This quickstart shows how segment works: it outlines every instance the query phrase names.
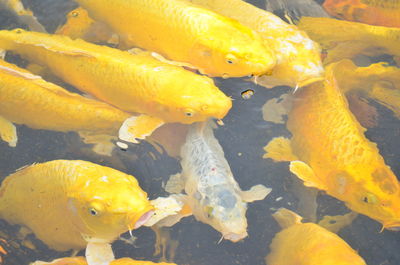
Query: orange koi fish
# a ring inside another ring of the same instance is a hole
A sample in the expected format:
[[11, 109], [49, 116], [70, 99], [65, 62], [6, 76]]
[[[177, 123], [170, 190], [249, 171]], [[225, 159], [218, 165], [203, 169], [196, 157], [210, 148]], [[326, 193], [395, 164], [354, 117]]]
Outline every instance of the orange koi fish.
[[400, 29], [371, 25], [328, 18], [324, 18], [302, 17], [298, 25], [299, 28], [306, 31], [310, 38], [319, 43], [324, 49], [328, 50], [328, 54], [324, 60], [324, 64], [326, 64], [348, 58], [352, 58], [359, 54], [363, 54], [369, 56], [376, 56], [384, 54], [394, 55], [400, 57], [400, 47], [399, 43], [400, 33]]
[[66, 19], [66, 23], [58, 28], [54, 34], [58, 34], [68, 36], [74, 39], [80, 38], [85, 40], [89, 42], [107, 42], [111, 39], [113, 34], [106, 24], [99, 22], [95, 21], [91, 18], [89, 16], [86, 10], [80, 7], [79, 7], [67, 13]]
[[323, 4], [324, 9], [332, 16], [346, 20], [365, 23], [368, 24], [380, 26], [395, 27], [400, 27], [400, 18], [399, 14], [400, 10], [400, 1], [396, 0], [326, 0]]
[[64, 132], [71, 131], [76, 131], [84, 135], [107, 135], [111, 137], [119, 134], [123, 139], [145, 138], [140, 131], [144, 128], [158, 125], [158, 119], [154, 120], [153, 124], [141, 124], [136, 127], [130, 126], [131, 121], [136, 119], [141, 120], [143, 117], [146, 122], [151, 121], [151, 117], [141, 116], [134, 116], [102, 102], [87, 98], [74, 93], [71, 93], [61, 87], [45, 81], [39, 76], [34, 75], [27, 71], [0, 59], [0, 137], [11, 146], [16, 146], [17, 140], [16, 127], [11, 123], [22, 124], [35, 129], [42, 129], [60, 131]]
[[31, 30], [41, 32], [46, 32], [45, 28], [44, 28], [30, 10], [24, 8], [23, 3], [19, 0], [0, 0], [0, 7], [3, 7], [15, 14], [20, 21], [28, 26]]
[[350, 60], [343, 60], [332, 65], [333, 70], [335, 73], [336, 79], [342, 91], [346, 93], [353, 91], [356, 91], [371, 99], [375, 100], [389, 109], [392, 110], [396, 117], [400, 118], [400, 68], [393, 66], [389, 66], [385, 63], [378, 63], [365, 67], [358, 67]]
[[287, 126], [293, 136], [290, 140], [282, 137], [274, 138], [265, 148], [266, 153], [263, 158], [271, 158], [277, 161], [291, 161], [289, 170], [302, 180], [305, 186], [318, 188], [325, 191], [330, 195], [346, 203], [349, 208], [359, 213], [366, 215], [382, 224], [384, 228], [390, 228], [394, 229], [400, 227], [400, 186], [396, 177], [379, 153], [377, 146], [366, 138], [364, 134], [365, 129], [359, 125], [353, 114], [349, 111], [347, 101], [337, 85], [332, 67], [328, 66], [326, 70], [326, 78], [324, 82], [312, 84], [295, 94], [291, 111], [289, 112]]
[[198, 69], [203, 73], [211, 76], [236, 77], [261, 74], [269, 71], [275, 64], [275, 56], [269, 48], [264, 46], [260, 36], [255, 32], [236, 21], [182, 0], [154, 0], [150, 1], [134, 0], [115, 0], [110, 7], [107, 0], [77, 0], [82, 7], [88, 10], [90, 16], [109, 25], [120, 37], [126, 47], [137, 47], [156, 52], [167, 58]]
[[[46, 262], [38, 261], [30, 264], [33, 265], [88, 265], [88, 264], [84, 257], [70, 257], [68, 258], [62, 258], [54, 260], [50, 262]], [[149, 261], [135, 260], [128, 258], [121, 258], [119, 259], [114, 260], [108, 264], [111, 265], [177, 265], [174, 263], [169, 263], [163, 262], [157, 263]]]
[[342, 239], [334, 233], [317, 224], [311, 223], [302, 223], [302, 218], [293, 212], [284, 208], [280, 208], [273, 216], [283, 229], [274, 238], [270, 246], [271, 252], [266, 258], [266, 264], [271, 265], [361, 265], [366, 265], [365, 261]]
[[[12, 31], [0, 30], [0, 48], [15, 52], [35, 63], [48, 67], [54, 74], [82, 91], [93, 95], [97, 98], [126, 111], [144, 114], [151, 116], [150, 122], [154, 125], [154, 118], [160, 120], [155, 128], [166, 122], [192, 123], [213, 118], [222, 119], [232, 106], [231, 100], [216, 87], [210, 78], [197, 75], [180, 67], [161, 62], [146, 53], [134, 54], [104, 46], [92, 44], [79, 39], [73, 40], [65, 36], [31, 32], [17, 29]], [[154, 128], [145, 133], [150, 135]], [[131, 126], [139, 121], [133, 120]], [[143, 124], [147, 123], [142, 119]]]
[[51, 248], [60, 251], [65, 251], [70, 249], [79, 250], [84, 248], [89, 244], [105, 244], [110, 243], [117, 238], [120, 234], [143, 225], [153, 214], [153, 207], [147, 198], [147, 194], [142, 190], [134, 177], [114, 169], [83, 161], [54, 160], [49, 162], [27, 166], [5, 178], [0, 188], [0, 217], [10, 223], [22, 225], [32, 230], [38, 238]]
[[280, 85], [296, 86], [300, 87], [321, 79], [323, 71], [320, 55], [320, 49], [318, 44], [310, 40], [305, 32], [299, 30], [296, 26], [287, 24], [277, 16], [271, 13], [254, 6], [241, 0], [187, 0], [193, 3], [197, 4], [234, 19], [258, 32], [262, 36], [265, 46], [270, 47], [275, 53], [277, 60], [276, 66], [271, 70], [271, 74], [256, 77], [255, 81], [259, 84], [269, 87]]

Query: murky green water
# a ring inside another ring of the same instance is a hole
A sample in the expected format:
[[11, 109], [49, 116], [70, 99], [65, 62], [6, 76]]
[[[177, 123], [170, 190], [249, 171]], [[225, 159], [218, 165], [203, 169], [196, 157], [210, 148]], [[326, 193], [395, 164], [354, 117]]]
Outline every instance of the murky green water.
[[[204, 265], [239, 264], [264, 265], [264, 258], [269, 252], [269, 245], [276, 232], [281, 230], [271, 215], [277, 208], [284, 207], [295, 210], [299, 201], [290, 190], [290, 184], [294, 180], [288, 170], [288, 163], [274, 163], [270, 160], [262, 159], [264, 145], [277, 136], [291, 136], [284, 126], [265, 122], [262, 117], [262, 105], [268, 100], [288, 91], [287, 87], [279, 87], [269, 90], [241, 79], [216, 80], [216, 84], [228, 95], [234, 99], [232, 110], [224, 120], [225, 126], [219, 127], [215, 133], [225, 151], [225, 155], [231, 166], [232, 171], [243, 191], [257, 184], [262, 184], [273, 189], [272, 193], [264, 200], [249, 204], [247, 214], [249, 226], [249, 236], [238, 244], [223, 240], [219, 244], [220, 234], [209, 226], [197, 221], [192, 217], [186, 218], [171, 229], [171, 238], [179, 242], [174, 260], [178, 264]], [[111, 158], [94, 155], [88, 146], [83, 145], [76, 134], [35, 130], [22, 126], [18, 126], [19, 143], [16, 148], [10, 148], [5, 142], [0, 142], [0, 175], [2, 179], [19, 168], [29, 164], [57, 159], [82, 159], [115, 168], [137, 177], [142, 188], [149, 193], [151, 199], [168, 194], [161, 188], [170, 175], [180, 171], [179, 161], [158, 152], [146, 142], [135, 145], [130, 145], [128, 151], [116, 150]], [[386, 230], [381, 232], [381, 224], [361, 215], [351, 224], [338, 234], [357, 251], [369, 265], [400, 265], [400, 234]], [[381, 153], [396, 175], [400, 177], [400, 152], [400, 123], [389, 110], [371, 101], [379, 112], [379, 123], [376, 128], [368, 130], [366, 134], [369, 139], [377, 143]], [[15, 237], [17, 227], [12, 227], [4, 222], [0, 222], [1, 232], [0, 237], [5, 236], [10, 245], [3, 245], [10, 253], [4, 257], [4, 265], [22, 265], [35, 260], [50, 260], [69, 255], [69, 253], [58, 253], [51, 250], [35, 239], [36, 250], [21, 245], [21, 240]], [[77, 6], [73, 1], [63, 0], [27, 0], [23, 3], [33, 10], [38, 18], [46, 27], [49, 32], [53, 32], [57, 26], [64, 22], [65, 14]], [[113, 245], [116, 257], [131, 257], [137, 259], [158, 261], [160, 256], [154, 256], [155, 235], [150, 228], [141, 228], [133, 232], [137, 239], [133, 245], [117, 240]], [[319, 195], [318, 200], [318, 216], [341, 214], [348, 211], [342, 202], [325, 195]], [[22, 27], [12, 15], [4, 10], [0, 10], [0, 29], [9, 29]], [[253, 89], [255, 93], [250, 99], [243, 99], [240, 92]], [[20, 58], [8, 56], [8, 60], [24, 65]], [[264, 5], [263, 0], [249, 1], [260, 7]]]

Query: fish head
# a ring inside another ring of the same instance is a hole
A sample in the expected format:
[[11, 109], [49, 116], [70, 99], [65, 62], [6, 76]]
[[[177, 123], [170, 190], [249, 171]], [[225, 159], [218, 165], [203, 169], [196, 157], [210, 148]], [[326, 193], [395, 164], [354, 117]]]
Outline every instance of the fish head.
[[351, 5], [353, 5], [357, 4], [353, 1], [333, 0], [326, 0], [323, 4], [324, 9], [331, 15], [337, 17], [345, 19], [349, 15], [348, 13], [349, 7], [351, 10]]
[[229, 189], [222, 186], [216, 187], [215, 186], [213, 191], [210, 190], [202, 195], [198, 192], [195, 194], [196, 206], [192, 208], [194, 216], [201, 221], [212, 226], [215, 229], [221, 233], [223, 238], [230, 241], [235, 242], [239, 241], [247, 236], [247, 223], [246, 214], [247, 204], [237, 195]]
[[[275, 66], [276, 62], [275, 54], [269, 47], [265, 46], [263, 41], [260, 35], [249, 28], [242, 25], [233, 19], [225, 18], [223, 23], [213, 25], [213, 27], [208, 27], [204, 35], [194, 47], [191, 53], [192, 59], [198, 65], [201, 71], [210, 76], [217, 76], [225, 78], [234, 77], [253, 76], [257, 76], [270, 71]], [[226, 23], [230, 23], [231, 27], [225, 27]]]
[[157, 106], [150, 110], [156, 112], [157, 117], [161, 117], [165, 122], [177, 122], [185, 124], [192, 124], [190, 123], [205, 121], [212, 118], [220, 119], [224, 118], [232, 106], [232, 100], [216, 87], [212, 79], [204, 76], [196, 75], [188, 71], [182, 71], [179, 68], [179, 71], [169, 71], [169, 78], [164, 78], [163, 82], [165, 82], [164, 86], [173, 88], [161, 91], [158, 94]]
[[96, 176], [88, 178], [84, 181], [80, 182], [70, 194], [68, 203], [69, 209], [74, 217], [74, 223], [81, 233], [85, 235], [85, 239], [89, 241], [94, 240], [97, 242], [110, 242], [124, 232], [137, 228], [146, 222], [153, 215], [153, 207], [147, 197], [147, 194], [140, 187], [137, 181], [134, 177], [110, 168], [102, 167], [103, 170], [95, 172]]
[[392, 229], [400, 227], [400, 186], [396, 177], [389, 167], [386, 166], [383, 162], [381, 166], [366, 165], [351, 172], [360, 180], [353, 183], [348, 183], [349, 187], [345, 194], [350, 198], [346, 200], [348, 206], [355, 211], [366, 215], [382, 223], [384, 228]]

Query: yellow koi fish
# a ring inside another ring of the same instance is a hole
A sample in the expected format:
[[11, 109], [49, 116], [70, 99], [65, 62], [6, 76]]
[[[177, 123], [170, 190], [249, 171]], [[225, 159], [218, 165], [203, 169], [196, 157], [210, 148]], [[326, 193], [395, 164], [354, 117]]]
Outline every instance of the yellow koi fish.
[[282, 137], [274, 138], [265, 148], [266, 153], [263, 158], [271, 158], [277, 161], [290, 161], [290, 171], [303, 180], [305, 186], [318, 188], [325, 191], [330, 195], [345, 202], [350, 209], [368, 216], [383, 224], [384, 228], [398, 228], [400, 224], [400, 190], [399, 183], [396, 177], [379, 153], [377, 146], [366, 138], [364, 134], [365, 129], [359, 125], [353, 114], [349, 111], [347, 102], [336, 83], [332, 67], [328, 66], [326, 70], [326, 81], [313, 84], [296, 93], [293, 101], [293, 105], [288, 117], [287, 127], [293, 136], [290, 140]]
[[346, 20], [354, 21], [374, 25], [392, 27], [400, 27], [400, 18], [399, 14], [400, 10], [400, 1], [396, 0], [326, 0], [323, 4], [323, 6], [327, 12], [333, 16]]
[[275, 56], [271, 50], [263, 45], [261, 37], [257, 33], [237, 22], [183, 0], [153, 0], [149, 1], [135, 0], [115, 0], [110, 7], [107, 0], [77, 0], [87, 10], [92, 18], [107, 23], [120, 36], [121, 40], [127, 47], [139, 47], [156, 52], [174, 61], [188, 64], [211, 76], [236, 77], [251, 75], [258, 75], [269, 71], [275, 64]]
[[159, 118], [163, 122], [191, 123], [206, 120], [210, 118], [223, 118], [232, 106], [231, 100], [216, 87], [210, 78], [197, 75], [180, 67], [161, 62], [146, 53], [134, 54], [104, 46], [92, 44], [79, 39], [74, 41], [65, 36], [31, 32], [17, 29], [12, 31], [0, 30], [0, 48], [13, 51], [19, 54], [35, 63], [48, 67], [54, 74], [82, 91], [93, 95], [97, 98], [126, 111], [146, 114], [150, 116]]
[[113, 34], [106, 24], [99, 22], [95, 21], [91, 18], [89, 16], [86, 10], [80, 7], [79, 7], [67, 13], [66, 19], [66, 23], [58, 28], [54, 34], [58, 34], [68, 36], [74, 39], [80, 38], [85, 40], [89, 42], [107, 42], [111, 39]]
[[335, 73], [336, 79], [339, 85], [340, 89], [346, 93], [353, 91], [356, 91], [371, 99], [375, 100], [389, 109], [392, 110], [396, 117], [400, 118], [400, 68], [394, 66], [390, 66], [385, 63], [380, 63], [372, 64], [366, 67], [358, 67], [350, 60], [343, 60], [332, 65], [333, 70]]
[[20, 21], [28, 26], [31, 30], [41, 32], [46, 32], [45, 28], [38, 22], [37, 18], [33, 15], [32, 11], [25, 9], [21, 1], [19, 0], [0, 0], [0, 7], [4, 7], [8, 10], [15, 14]]
[[364, 54], [368, 56], [377, 56], [383, 54], [387, 54], [400, 56], [400, 46], [399, 44], [400, 28], [393, 28], [378, 26], [374, 26], [361, 23], [345, 21], [329, 18], [324, 18], [302, 17], [298, 25], [299, 28], [307, 32], [311, 39], [321, 44], [322, 48], [329, 50], [327, 56], [324, 60], [325, 65], [326, 64], [348, 58], [352, 58], [358, 54]]
[[[69, 92], [61, 87], [45, 81], [39, 76], [34, 75], [27, 71], [0, 59], [0, 137], [11, 146], [16, 146], [17, 142], [17, 136], [15, 126], [11, 123], [24, 124], [31, 128], [59, 131], [65, 132], [70, 131], [75, 131], [86, 134], [116, 136], [119, 134], [120, 138], [132, 141], [136, 138], [144, 138], [141, 132], [158, 126], [160, 122], [156, 118], [151, 125], [151, 117], [143, 115], [139, 116], [134, 116], [102, 102], [86, 98], [77, 94]], [[139, 120], [143, 118], [147, 123], [136, 122], [137, 126], [130, 126], [131, 120]]]
[[296, 26], [287, 24], [277, 16], [271, 13], [254, 6], [241, 0], [187, 0], [193, 3], [198, 4], [213, 11], [237, 20], [247, 26], [258, 32], [262, 36], [265, 46], [270, 47], [275, 53], [277, 60], [276, 66], [272, 70], [271, 75], [265, 75], [256, 78], [256, 83], [270, 87], [278, 85], [298, 86], [300, 87], [321, 79], [323, 71], [320, 55], [320, 50], [319, 45], [311, 40], [303, 31], [299, 30]]
[[270, 246], [271, 252], [266, 258], [266, 264], [271, 265], [366, 265], [365, 261], [346, 242], [334, 233], [317, 224], [311, 223], [302, 223], [302, 218], [293, 212], [281, 207], [273, 216], [283, 229], [274, 238]]
[[51, 248], [60, 251], [65, 251], [70, 249], [79, 250], [85, 248], [88, 243], [109, 243], [116, 239], [119, 235], [131, 229], [137, 228], [146, 222], [153, 213], [153, 208], [147, 198], [147, 194], [142, 190], [134, 177], [114, 169], [83, 161], [57, 160], [25, 167], [5, 178], [0, 188], [0, 217], [10, 223], [25, 226], [34, 232], [36, 236]]
[[[50, 262], [46, 262], [38, 261], [32, 263], [29, 265], [88, 265], [84, 257], [71, 257], [67, 258], [62, 258], [54, 260]], [[149, 261], [135, 260], [128, 258], [121, 258], [113, 261], [108, 264], [111, 265], [177, 265], [174, 263], [169, 263], [163, 262], [157, 263]]]

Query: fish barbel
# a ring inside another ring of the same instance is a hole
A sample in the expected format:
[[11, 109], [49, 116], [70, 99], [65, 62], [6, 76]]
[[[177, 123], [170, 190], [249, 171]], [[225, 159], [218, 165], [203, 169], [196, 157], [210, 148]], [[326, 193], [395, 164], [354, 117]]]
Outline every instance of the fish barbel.
[[110, 243], [123, 233], [141, 225], [151, 217], [153, 208], [148, 199], [146, 193], [142, 190], [134, 177], [114, 169], [83, 161], [54, 160], [49, 162], [27, 166], [6, 177], [0, 188], [0, 217], [11, 224], [18, 224], [28, 228], [49, 247], [58, 251], [64, 251], [72, 249], [77, 250], [85, 248], [88, 243]]
[[156, 52], [171, 60], [189, 64], [210, 76], [237, 77], [252, 75], [258, 75], [269, 71], [275, 64], [275, 55], [269, 48], [264, 46], [260, 36], [254, 31], [238, 22], [183, 0], [115, 0], [110, 7], [107, 0], [76, 0], [82, 7], [88, 10], [90, 16], [96, 20], [104, 22], [120, 35], [121, 41], [127, 47], [137, 47]]
[[365, 137], [364, 131], [348, 108], [348, 104], [335, 79], [333, 68], [330, 64], [326, 69], [325, 81], [308, 86], [294, 95], [293, 105], [288, 117], [287, 127], [293, 136], [290, 140], [282, 137], [275, 138], [265, 147], [266, 153], [263, 158], [271, 158], [277, 161], [290, 161], [290, 171], [303, 180], [305, 186], [318, 188], [325, 191], [330, 195], [346, 203], [349, 208], [359, 213], [366, 215], [382, 224], [384, 228], [395, 228], [400, 226], [400, 185], [392, 170], [387, 166], [376, 145]]
[[84, 92], [93, 95], [99, 99], [126, 111], [144, 114], [161, 119], [166, 122], [192, 123], [210, 118], [223, 118], [231, 107], [231, 100], [216, 87], [210, 78], [197, 75], [180, 67], [161, 62], [146, 53], [133, 54], [108, 47], [89, 43], [79, 39], [73, 40], [66, 36], [24, 31], [25, 30], [17, 29], [12, 31], [0, 30], [0, 49], [10, 50], [19, 54], [35, 63], [48, 67], [54, 74]]

